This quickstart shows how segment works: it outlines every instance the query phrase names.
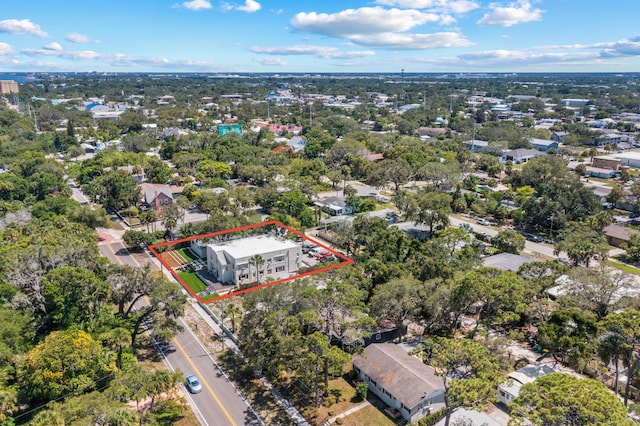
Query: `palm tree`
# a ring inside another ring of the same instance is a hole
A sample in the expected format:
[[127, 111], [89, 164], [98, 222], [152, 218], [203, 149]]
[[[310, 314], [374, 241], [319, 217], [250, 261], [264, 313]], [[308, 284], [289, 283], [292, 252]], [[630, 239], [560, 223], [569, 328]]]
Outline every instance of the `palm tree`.
[[230, 318], [231, 322], [232, 329], [232, 333], [235, 333], [236, 318], [241, 315], [243, 311], [242, 310], [238, 305], [232, 303], [232, 304], [227, 305], [224, 309], [224, 314], [228, 317]]
[[611, 332], [601, 337], [598, 349], [598, 354], [601, 359], [607, 366], [613, 363], [615, 370], [615, 377], [614, 388], [616, 395], [620, 392], [618, 391], [619, 377], [619, 364], [620, 358], [624, 356], [628, 349], [628, 346], [625, 338], [621, 335], [615, 332]]
[[259, 269], [263, 264], [264, 266], [265, 262], [264, 258], [260, 255], [257, 254], [255, 255], [249, 259], [249, 264], [254, 266], [256, 269], [256, 279], [258, 286], [260, 283], [260, 274]]

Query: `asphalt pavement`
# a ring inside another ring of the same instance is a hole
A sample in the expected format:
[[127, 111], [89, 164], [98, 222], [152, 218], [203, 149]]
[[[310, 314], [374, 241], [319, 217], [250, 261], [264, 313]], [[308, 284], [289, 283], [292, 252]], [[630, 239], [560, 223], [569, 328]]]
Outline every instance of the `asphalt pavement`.
[[[159, 347], [166, 365], [172, 370], [182, 372], [184, 376], [195, 373], [199, 378], [203, 386], [203, 391], [195, 395], [187, 392], [185, 388], [185, 394], [195, 414], [202, 425], [209, 426], [263, 425], [243, 397], [239, 394], [222, 371], [218, 369], [212, 357], [183, 321], [179, 319], [180, 324], [184, 327], [184, 331], [175, 336], [171, 341]], [[140, 267], [137, 262], [119, 240], [105, 241], [98, 243], [99, 252], [115, 265], [128, 265], [134, 267]], [[101, 235], [109, 235], [101, 232]]]

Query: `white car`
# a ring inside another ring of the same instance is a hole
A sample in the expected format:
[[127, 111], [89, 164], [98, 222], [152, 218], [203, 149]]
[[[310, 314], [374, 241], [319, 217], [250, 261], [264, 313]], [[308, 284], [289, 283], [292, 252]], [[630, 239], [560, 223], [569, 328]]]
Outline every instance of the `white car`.
[[477, 221], [478, 224], [483, 225], [490, 225], [490, 222], [487, 220], [483, 218], [479, 218]]
[[202, 390], [202, 386], [198, 379], [196, 375], [188, 375], [190, 376], [186, 376], [186, 385], [189, 391], [194, 394], [200, 393]]

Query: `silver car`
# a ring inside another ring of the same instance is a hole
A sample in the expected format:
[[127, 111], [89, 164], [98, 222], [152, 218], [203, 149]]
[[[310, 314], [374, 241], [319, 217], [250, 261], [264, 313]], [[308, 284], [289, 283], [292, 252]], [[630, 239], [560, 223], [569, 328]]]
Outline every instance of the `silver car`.
[[188, 375], [190, 376], [186, 376], [186, 385], [188, 389], [192, 394], [196, 394], [201, 392], [202, 390], [202, 386], [196, 375]]

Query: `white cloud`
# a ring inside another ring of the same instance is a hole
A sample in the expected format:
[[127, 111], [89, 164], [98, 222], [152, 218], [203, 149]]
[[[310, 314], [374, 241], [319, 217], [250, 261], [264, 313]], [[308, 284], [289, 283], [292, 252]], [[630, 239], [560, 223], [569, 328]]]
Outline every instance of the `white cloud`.
[[248, 13], [252, 13], [256, 12], [261, 9], [261, 4], [254, 0], [245, 0], [245, 5], [236, 7], [236, 10], [241, 11], [247, 12]]
[[85, 51], [68, 51], [56, 50], [48, 48], [42, 49], [24, 49], [20, 51], [24, 55], [32, 57], [43, 56], [52, 56], [64, 59], [76, 60], [99, 59], [105, 55], [92, 51], [87, 50]]
[[471, 46], [474, 44], [459, 33], [453, 32], [440, 32], [442, 33], [424, 34], [408, 34], [386, 33], [371, 35], [364, 35], [352, 36], [351, 40], [358, 44], [375, 48], [393, 50], [413, 50], [443, 48], [464, 47]]
[[40, 26], [33, 23], [27, 19], [20, 20], [12, 19], [9, 19], [0, 21], [0, 32], [12, 34], [22, 34], [31, 35], [39, 37], [44, 38], [48, 37], [48, 34], [42, 30], [41, 30]]
[[213, 8], [209, 0], [193, 0], [185, 2], [182, 3], [182, 7], [186, 8], [186, 9], [198, 11], [199, 10], [209, 9]]
[[393, 6], [410, 9], [430, 9], [436, 11], [440, 11], [448, 13], [463, 14], [476, 9], [480, 7], [477, 2], [469, 0], [376, 0], [377, 5], [378, 4], [389, 6]]
[[62, 46], [59, 43], [53, 42], [42, 47], [46, 50], [57, 51], [61, 51], [63, 50]]
[[349, 38], [353, 35], [371, 34], [407, 31], [419, 25], [437, 22], [442, 18], [438, 15], [414, 10], [388, 9], [380, 7], [364, 7], [357, 9], [348, 9], [332, 14], [312, 12], [307, 13], [303, 12], [295, 15], [291, 21], [291, 25], [295, 30], [326, 35], [333, 37]]
[[234, 10], [241, 11], [249, 13], [253, 13], [258, 11], [262, 7], [260, 3], [254, 0], [245, 0], [245, 3], [243, 5], [239, 5], [231, 4], [224, 1], [221, 6], [223, 11], [230, 11]]
[[90, 38], [84, 35], [76, 33], [68, 33], [65, 38], [68, 41], [74, 43], [87, 43], [91, 41]]
[[529, 0], [520, 0], [517, 2], [511, 3], [507, 6], [502, 6], [497, 3], [491, 3], [489, 6], [491, 12], [485, 14], [477, 23], [479, 25], [500, 25], [506, 27], [510, 27], [517, 24], [541, 20], [544, 11], [540, 9], [533, 9], [533, 8]]
[[258, 58], [254, 59], [254, 62], [267, 66], [286, 66], [287, 62], [277, 57], [273, 57], [275, 58]]
[[13, 53], [14, 53], [12, 48], [8, 43], [0, 42], [0, 56], [5, 55], [9, 55]]
[[271, 47], [252, 47], [248, 49], [255, 53], [274, 55], [310, 55], [322, 58], [340, 59], [345, 58], [358, 58], [372, 56], [376, 53], [372, 51], [339, 51], [337, 47], [307, 45], [293, 45], [295, 46]]

